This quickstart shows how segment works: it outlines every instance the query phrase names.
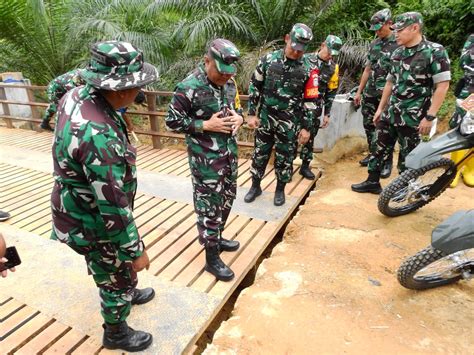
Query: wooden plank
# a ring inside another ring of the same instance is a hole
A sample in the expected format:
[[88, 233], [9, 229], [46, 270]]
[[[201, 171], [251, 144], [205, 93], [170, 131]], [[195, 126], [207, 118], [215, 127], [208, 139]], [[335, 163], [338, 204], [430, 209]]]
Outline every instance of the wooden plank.
[[0, 324], [0, 338], [6, 337], [8, 335], [16, 328], [20, 326], [34, 316], [40, 312], [35, 310], [28, 306], [25, 306], [19, 310], [2, 322]]
[[12, 300], [12, 297], [11, 297], [7, 295], [0, 295], [0, 306], [4, 306], [5, 304], [11, 300]]
[[43, 225], [42, 225], [30, 230], [32, 232], [39, 235], [43, 236], [45, 235], [49, 237], [51, 233], [52, 227], [52, 221], [51, 219], [48, 221]]
[[181, 152], [170, 159], [163, 160], [155, 164], [151, 165], [146, 168], [148, 170], [156, 172], [160, 172], [168, 168], [180, 163], [185, 158], [187, 163], [187, 153], [185, 153]]
[[174, 159], [175, 157], [180, 155], [180, 151], [179, 151], [173, 150], [175, 151], [171, 151], [171, 153], [166, 155], [167, 156], [156, 156], [155, 159], [147, 161], [147, 162], [141, 165], [141, 169], [147, 170], [151, 170], [156, 167], [164, 163]]
[[56, 342], [43, 353], [44, 355], [57, 354], [64, 354], [68, 353], [77, 346], [85, 340], [87, 336], [74, 329], [71, 329]]
[[48, 347], [55, 342], [65, 334], [70, 328], [62, 323], [52, 320], [53, 321], [48, 327], [44, 329], [26, 344], [22, 347], [15, 353], [18, 355], [24, 355], [35, 354], [39, 353], [44, 349]]
[[37, 190], [37, 193], [32, 192], [23, 190], [21, 190], [21, 193], [18, 193], [15, 198], [11, 198], [3, 203], [2, 204], [3, 209], [14, 209], [19, 208], [26, 203], [30, 203], [44, 197], [49, 197], [51, 193], [51, 186], [42, 186]]
[[15, 352], [15, 354], [35, 354], [36, 352], [29, 351], [31, 352], [16, 351], [20, 348], [44, 329], [54, 321], [50, 318], [42, 314], [38, 314], [37, 316], [33, 318], [1, 342], [2, 353], [6, 353]]
[[31, 181], [35, 179], [35, 177], [38, 177], [42, 175], [42, 173], [37, 171], [31, 170], [27, 170], [19, 174], [13, 175], [9, 177], [4, 179], [2, 182], [2, 188], [7, 189], [11, 186], [17, 186], [22, 184], [26, 181]]
[[90, 354], [95, 354], [99, 352], [102, 348], [102, 345], [95, 339], [91, 337], [88, 337], [81, 345], [71, 352], [71, 354], [79, 355]]
[[[258, 235], [258, 239], [263, 237], [259, 234], [260, 229], [264, 226], [265, 222], [266, 221], [254, 219], [241, 231], [238, 234], [234, 239], [239, 241], [241, 245], [238, 251], [234, 252], [225, 252], [221, 253], [221, 260], [235, 272], [235, 279], [234, 283], [239, 283], [245, 275], [237, 274], [233, 267], [233, 262], [237, 259], [241, 257], [241, 255], [245, 255], [245, 249], [252, 243], [254, 238]], [[214, 284], [219, 281], [213, 275], [207, 272], [203, 272], [190, 286], [194, 289], [200, 292], [207, 293]], [[260, 253], [264, 252], [260, 249]]]
[[14, 313], [18, 311], [20, 309], [25, 306], [22, 302], [20, 302], [15, 299], [11, 299], [11, 300], [3, 304], [0, 308], [0, 322], [2, 322]]
[[[24, 204], [14, 209], [14, 213], [11, 218], [16, 218], [16, 219], [25, 217], [31, 213], [34, 213], [34, 206], [45, 204], [45, 203], [49, 205], [50, 203], [50, 194], [46, 193], [42, 195], [37, 199], [33, 201], [31, 201], [25, 200]], [[10, 211], [13, 211], [13, 209], [9, 208]]]

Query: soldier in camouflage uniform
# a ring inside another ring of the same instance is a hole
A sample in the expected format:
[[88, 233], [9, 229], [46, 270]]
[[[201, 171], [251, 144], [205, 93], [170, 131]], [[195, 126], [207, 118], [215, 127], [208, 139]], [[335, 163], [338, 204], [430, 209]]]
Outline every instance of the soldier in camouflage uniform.
[[141, 304], [150, 301], [155, 294], [152, 288], [137, 290], [137, 272], [149, 267], [149, 260], [132, 215], [133, 202], [136, 190], [136, 150], [129, 141], [124, 120], [116, 110], [131, 104], [141, 87], [158, 79], [156, 68], [144, 62], [142, 52], [129, 43], [113, 41], [95, 43], [91, 49], [92, 57], [88, 67], [80, 73], [86, 85], [69, 91], [60, 102], [53, 146], [54, 184], [51, 199], [53, 226], [51, 238], [66, 244], [76, 252], [85, 257], [88, 269], [100, 291], [101, 311], [104, 321], [103, 346], [109, 349], [123, 349], [127, 351], [145, 350], [152, 342], [151, 334], [129, 328], [126, 322], [132, 304]]
[[50, 82], [47, 88], [47, 93], [49, 104], [44, 114], [42, 122], [40, 125], [41, 128], [46, 130], [53, 131], [49, 123], [52, 117], [56, 114], [58, 105], [61, 98], [70, 90], [74, 88], [85, 84], [80, 75], [81, 69], [75, 69], [68, 72], [57, 77]]
[[236, 251], [239, 247], [239, 241], [223, 239], [222, 233], [236, 195], [238, 158], [236, 134], [244, 119], [236, 111], [237, 90], [232, 76], [236, 73], [236, 62], [241, 55], [233, 43], [224, 39], [216, 39], [210, 43], [204, 62], [186, 78], [176, 86], [166, 119], [166, 125], [170, 130], [181, 133], [185, 133], [194, 193], [194, 206], [197, 217], [197, 227], [199, 235], [199, 242], [205, 246], [206, 258], [205, 270], [216, 276], [217, 280], [228, 281], [234, 277], [232, 270], [224, 264], [219, 255], [219, 251]]
[[[370, 30], [374, 30], [378, 38], [370, 43], [365, 69], [362, 75], [354, 100], [356, 107], [362, 103], [363, 126], [365, 130], [368, 146], [369, 154], [358, 163], [363, 166], [367, 166], [370, 157], [373, 153], [376, 147], [375, 134], [375, 126], [373, 122], [373, 118], [379, 104], [386, 81], [386, 77], [390, 68], [390, 58], [393, 52], [398, 46], [395, 36], [390, 28], [392, 24], [390, 9], [386, 8], [377, 12], [372, 16]], [[392, 158], [393, 154], [390, 154], [388, 160], [384, 164], [381, 174], [382, 179], [390, 176], [392, 168]]]
[[[305, 95], [305, 86], [309, 83], [311, 67], [303, 55], [313, 36], [311, 31], [305, 24], [295, 24], [290, 33], [285, 36], [285, 48], [272, 52], [260, 58], [250, 83], [249, 89], [248, 112], [248, 127], [257, 128], [255, 136], [255, 150], [253, 154], [251, 171], [252, 177], [252, 185], [244, 200], [248, 203], [254, 201], [262, 192], [260, 185], [273, 147], [275, 144], [275, 171], [277, 179], [277, 184], [274, 199], [274, 205], [279, 206], [285, 203], [284, 189], [287, 182], [291, 181], [293, 169], [292, 164], [295, 155], [297, 143], [304, 144], [309, 140], [313, 114], [316, 107], [313, 101], [306, 101]], [[259, 110], [257, 119], [257, 105]]]
[[[307, 55], [307, 57], [312, 68], [311, 77], [317, 77], [318, 85], [317, 84], [318, 95], [316, 101], [317, 108], [314, 113], [313, 123], [310, 132], [311, 134], [308, 142], [302, 146], [300, 156], [302, 163], [299, 173], [304, 177], [311, 180], [315, 179], [315, 175], [311, 170], [309, 166], [313, 156], [313, 150], [314, 140], [320, 127], [323, 129], [329, 125], [330, 112], [339, 84], [339, 66], [332, 58], [337, 56], [342, 46], [342, 41], [339, 37], [332, 35], [328, 35], [317, 53]], [[324, 113], [323, 122], [320, 126], [320, 118], [324, 107]]]
[[[422, 33], [422, 15], [416, 12], [409, 12], [398, 16], [392, 28], [395, 32], [395, 37], [400, 47], [395, 50], [391, 58], [391, 65], [380, 103], [374, 117], [377, 146], [368, 164], [369, 178], [361, 183], [352, 185], [352, 190], [359, 192], [381, 193], [380, 176], [383, 163], [391, 152], [393, 146], [397, 140], [400, 146], [398, 169], [402, 173], [405, 169], [405, 157], [420, 143], [420, 135], [429, 135], [433, 121], [445, 97], [451, 79], [449, 58], [445, 49], [439, 44], [427, 41]], [[384, 113], [387, 102], [389, 106]], [[382, 113], [384, 117], [380, 120]]]

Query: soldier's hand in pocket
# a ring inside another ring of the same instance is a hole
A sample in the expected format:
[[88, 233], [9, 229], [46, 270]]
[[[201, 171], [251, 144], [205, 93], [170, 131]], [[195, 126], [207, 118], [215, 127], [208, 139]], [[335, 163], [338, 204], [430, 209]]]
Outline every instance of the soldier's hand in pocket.
[[147, 254], [145, 250], [144, 250], [142, 255], [132, 261], [132, 267], [135, 272], [139, 272], [143, 270], [144, 269], [148, 270], [150, 265], [150, 262]]

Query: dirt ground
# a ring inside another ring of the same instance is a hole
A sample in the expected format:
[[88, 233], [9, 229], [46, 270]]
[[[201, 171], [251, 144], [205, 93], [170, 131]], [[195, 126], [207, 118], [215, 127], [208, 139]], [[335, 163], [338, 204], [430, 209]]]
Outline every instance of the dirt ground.
[[391, 219], [380, 214], [377, 209], [377, 195], [353, 193], [349, 185], [366, 179], [366, 170], [357, 164], [363, 154], [357, 154], [333, 164], [318, 162], [319, 167], [325, 171], [316, 187], [287, 228], [282, 242], [275, 247], [271, 256], [260, 265], [254, 284], [241, 292], [230, 318], [220, 326], [204, 354], [315, 354], [319, 353], [380, 354], [426, 354], [431, 353], [474, 354], [474, 282], [460, 282], [454, 285], [421, 292], [404, 289], [397, 283], [396, 272], [402, 260], [428, 245], [432, 229], [444, 219], [459, 209], [474, 208], [474, 190], [463, 185], [450, 189], [429, 205], [409, 215]]

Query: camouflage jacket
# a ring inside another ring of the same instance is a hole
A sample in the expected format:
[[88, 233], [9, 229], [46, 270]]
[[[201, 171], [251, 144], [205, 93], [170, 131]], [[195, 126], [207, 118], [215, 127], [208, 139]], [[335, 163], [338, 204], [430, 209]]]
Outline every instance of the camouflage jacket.
[[72, 246], [76, 245], [85, 246], [97, 243], [112, 243], [118, 252], [118, 258], [123, 261], [135, 259], [143, 253], [143, 247], [132, 214], [133, 202], [136, 189], [136, 149], [129, 144], [124, 120], [97, 91], [86, 86], [73, 89], [66, 94], [60, 104], [53, 146], [53, 156], [55, 184], [51, 198], [53, 221], [52, 239], [57, 239]]
[[371, 72], [364, 90], [364, 97], [372, 97], [381, 98], [384, 87], [386, 83], [386, 78], [391, 66], [390, 59], [395, 49], [399, 47], [395, 39], [394, 33], [384, 39], [378, 38], [370, 43], [369, 50], [367, 57], [366, 66], [370, 66]]
[[431, 104], [431, 98], [434, 91], [434, 85], [440, 82], [451, 80], [450, 63], [446, 50], [439, 44], [428, 41], [424, 38], [419, 44], [410, 48], [400, 47], [395, 50], [391, 58], [391, 68], [386, 80], [393, 82], [392, 91], [389, 104], [389, 118], [392, 123], [396, 125], [407, 125], [415, 128], [424, 117]]
[[70, 90], [76, 87], [84, 84], [83, 80], [80, 78], [79, 73], [80, 69], [75, 69], [68, 72], [57, 77], [50, 82], [47, 88], [47, 93], [49, 102], [57, 105], [62, 97]]
[[[460, 94], [459, 98], [463, 99], [468, 97], [470, 94], [474, 92], [474, 34], [470, 34], [469, 38], [467, 40], [464, 45], [462, 50], [461, 55], [459, 62], [464, 74], [464, 84]], [[470, 66], [471, 70], [465, 68]]]
[[314, 102], [307, 102], [304, 97], [305, 85], [309, 81], [311, 68], [308, 61], [304, 56], [298, 60], [292, 60], [286, 58], [282, 49], [280, 49], [261, 57], [252, 76], [249, 87], [248, 112], [249, 115], [255, 115], [257, 110], [257, 106], [260, 105], [259, 109], [265, 108], [283, 117], [293, 119], [296, 117], [296, 121], [302, 128], [309, 129], [313, 120]]
[[180, 133], [186, 133], [186, 141], [190, 154], [204, 155], [210, 159], [218, 157], [231, 152], [237, 155], [237, 146], [235, 138], [232, 135], [215, 132], [203, 132], [203, 121], [208, 120], [214, 113], [219, 112], [226, 104], [230, 109], [237, 110], [235, 103], [237, 92], [235, 82], [231, 79], [222, 87], [218, 87], [209, 81], [203, 65], [201, 65], [191, 73], [181, 82], [176, 86], [174, 94], [168, 110], [168, 114], [166, 118], [166, 125], [169, 130]]
[[319, 72], [318, 74], [319, 78], [318, 83], [319, 94], [318, 103], [323, 105], [324, 109], [325, 115], [329, 115], [331, 110], [334, 99], [336, 95], [339, 84], [338, 69], [338, 65], [333, 60], [325, 61], [320, 58], [317, 53], [313, 53], [308, 55], [308, 59], [312, 69], [317, 68]]

